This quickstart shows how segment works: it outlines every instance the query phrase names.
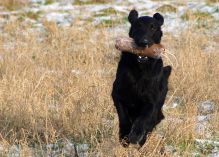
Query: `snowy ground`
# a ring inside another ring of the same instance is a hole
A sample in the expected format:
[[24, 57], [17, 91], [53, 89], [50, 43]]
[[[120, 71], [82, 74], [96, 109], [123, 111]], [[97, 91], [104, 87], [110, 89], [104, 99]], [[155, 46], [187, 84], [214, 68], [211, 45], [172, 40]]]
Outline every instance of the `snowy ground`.
[[[104, 3], [100, 4], [92, 3], [87, 4], [87, 3], [78, 5], [78, 1], [70, 0], [57, 1], [52, 1], [48, 4], [46, 0], [30, 0], [30, 6], [17, 10], [9, 11], [3, 7], [0, 7], [0, 28], [10, 21], [19, 20], [32, 25], [31, 31], [44, 31], [43, 22], [48, 21], [57, 23], [61, 27], [66, 27], [75, 26], [82, 27], [88, 23], [96, 26], [100, 26], [99, 25], [108, 27], [115, 35], [118, 32], [123, 33], [127, 32], [129, 25], [127, 18], [130, 9], [135, 8], [139, 11], [140, 15], [147, 15], [152, 16], [156, 12], [160, 12], [165, 18], [165, 23], [162, 30], [166, 33], [170, 33], [175, 36], [180, 32], [188, 28], [192, 21], [191, 19], [189, 24], [187, 14], [192, 12], [196, 18], [202, 20], [194, 20], [194, 25], [198, 25], [206, 27], [211, 23], [211, 29], [208, 29], [208, 34], [211, 35], [212, 34], [216, 36], [219, 35], [219, 32], [214, 30], [217, 29], [219, 18], [219, 3], [212, 4], [204, 1], [182, 1], [184, 2], [176, 1], [153, 1], [149, 0], [145, 1], [141, 0], [134, 0], [124, 1], [118, 0], [113, 3]], [[206, 52], [214, 50], [219, 48], [219, 45], [216, 43], [209, 43], [207, 48], [205, 48]], [[1, 28], [0, 32], [4, 33]]]
[[19, 10], [13, 11], [8, 11], [4, 9], [5, 8], [0, 9], [0, 18], [1, 24], [9, 20], [14, 20], [17, 18], [23, 19], [24, 21], [32, 23], [36, 27], [41, 27], [41, 23], [45, 20], [55, 22], [61, 26], [69, 26], [80, 23], [82, 25], [87, 22], [91, 22], [96, 25], [103, 23], [109, 20], [114, 21], [125, 20], [121, 22], [123, 23], [128, 21], [125, 18], [128, 14], [131, 8], [135, 8], [139, 11], [140, 15], [152, 15], [159, 10], [165, 17], [164, 31], [173, 32], [173, 33], [186, 28], [188, 22], [182, 18], [183, 16], [188, 10], [196, 12], [206, 13], [209, 17], [213, 17], [215, 21], [219, 21], [219, 3], [209, 4], [205, 1], [189, 2], [182, 2], [160, 1], [154, 1], [146, 0], [148, 1], [133, 0], [125, 1], [118, 0], [114, 3], [98, 4], [91, 4], [77, 5], [77, 3], [73, 1], [54, 2], [48, 5], [45, 0], [30, 0], [32, 4], [28, 7]]

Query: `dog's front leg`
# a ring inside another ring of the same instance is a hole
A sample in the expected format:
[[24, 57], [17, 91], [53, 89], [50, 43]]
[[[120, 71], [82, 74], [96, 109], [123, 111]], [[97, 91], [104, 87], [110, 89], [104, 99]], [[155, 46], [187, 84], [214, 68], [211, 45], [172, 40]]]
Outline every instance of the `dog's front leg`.
[[143, 110], [142, 114], [138, 117], [137, 117], [132, 126], [132, 128], [129, 134], [128, 138], [130, 143], [133, 144], [138, 144], [142, 146], [146, 140], [146, 137], [148, 133], [152, 132], [154, 125], [155, 119], [157, 119], [153, 116], [156, 114], [153, 108], [152, 109], [148, 109], [148, 107], [146, 111]]
[[119, 122], [119, 138], [120, 142], [124, 147], [128, 147], [129, 144], [128, 137], [127, 137], [130, 132], [132, 124], [131, 126], [130, 118], [129, 118], [126, 108], [122, 105], [124, 104], [119, 103], [117, 104], [116, 105], [116, 109], [118, 114]]

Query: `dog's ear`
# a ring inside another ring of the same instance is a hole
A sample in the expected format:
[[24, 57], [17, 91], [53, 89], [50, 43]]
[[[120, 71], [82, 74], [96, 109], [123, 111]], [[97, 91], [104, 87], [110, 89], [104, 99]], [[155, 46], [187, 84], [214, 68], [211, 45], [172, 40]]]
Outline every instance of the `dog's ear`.
[[164, 20], [163, 16], [159, 13], [155, 13], [153, 16], [153, 18], [157, 20], [160, 26], [163, 25], [164, 21]]
[[138, 18], [138, 12], [134, 9], [130, 11], [128, 18], [129, 21], [132, 25]]

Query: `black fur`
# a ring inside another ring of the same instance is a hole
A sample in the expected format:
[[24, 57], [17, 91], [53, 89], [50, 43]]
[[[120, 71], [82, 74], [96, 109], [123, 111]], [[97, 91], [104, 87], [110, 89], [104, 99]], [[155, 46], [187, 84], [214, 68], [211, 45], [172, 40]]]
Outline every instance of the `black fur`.
[[[156, 125], [161, 122], [164, 117], [162, 109], [168, 89], [168, 78], [171, 72], [171, 67], [169, 66], [163, 67], [163, 62], [161, 58], [157, 59], [153, 58], [148, 58], [143, 61], [139, 61], [137, 55], [130, 53], [122, 52], [121, 58], [119, 63], [115, 80], [113, 86], [112, 96], [116, 109], [118, 113], [119, 121], [119, 129], [120, 127], [119, 136], [121, 142], [124, 139], [128, 139], [126, 142], [134, 144], [138, 144], [141, 146], [145, 143], [147, 134], [151, 132]], [[162, 35], [161, 26], [164, 22], [163, 16], [157, 13], [152, 17], [146, 16], [138, 17], [138, 13], [136, 10], [132, 10], [129, 15], [128, 19], [131, 25], [129, 36], [134, 39], [137, 45], [142, 47], [149, 46], [155, 43], [160, 43]]]

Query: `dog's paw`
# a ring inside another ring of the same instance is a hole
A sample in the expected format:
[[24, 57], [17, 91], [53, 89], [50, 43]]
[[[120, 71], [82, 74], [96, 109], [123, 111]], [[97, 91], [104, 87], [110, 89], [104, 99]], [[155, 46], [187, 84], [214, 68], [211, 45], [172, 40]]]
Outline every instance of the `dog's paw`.
[[128, 147], [130, 143], [128, 137], [126, 136], [120, 140], [121, 145], [126, 148]]
[[143, 136], [142, 134], [138, 134], [134, 132], [131, 132], [128, 137], [130, 143], [135, 145], [139, 145], [140, 141], [142, 140]]
[[129, 148], [133, 148], [138, 150], [142, 147], [141, 146], [140, 144], [131, 144], [130, 143]]

